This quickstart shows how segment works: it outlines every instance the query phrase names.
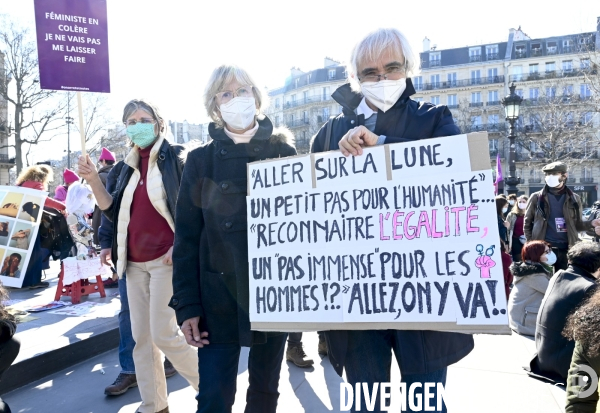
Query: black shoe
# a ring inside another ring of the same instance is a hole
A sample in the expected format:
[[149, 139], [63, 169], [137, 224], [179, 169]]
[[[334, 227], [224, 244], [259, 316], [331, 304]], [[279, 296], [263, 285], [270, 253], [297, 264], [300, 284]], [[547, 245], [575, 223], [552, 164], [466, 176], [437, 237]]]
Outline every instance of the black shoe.
[[49, 282], [48, 282], [43, 281], [36, 284], [29, 286], [29, 289], [34, 289], [45, 288], [49, 287]]

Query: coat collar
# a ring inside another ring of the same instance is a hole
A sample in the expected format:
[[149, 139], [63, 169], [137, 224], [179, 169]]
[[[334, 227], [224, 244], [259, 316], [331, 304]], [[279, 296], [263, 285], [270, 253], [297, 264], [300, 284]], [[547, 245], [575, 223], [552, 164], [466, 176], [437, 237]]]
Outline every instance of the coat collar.
[[[273, 133], [273, 124], [267, 116], [263, 115], [256, 118], [259, 125], [259, 127], [256, 133], [250, 142], [262, 141], [266, 141], [270, 138]], [[234, 143], [230, 137], [225, 134], [223, 127], [217, 127], [217, 123], [211, 122], [209, 125], [209, 134], [212, 139], [216, 141], [219, 141], [224, 143], [229, 142]]]
[[[338, 88], [332, 95], [332, 98], [344, 108], [348, 111], [354, 112], [364, 97], [361, 92], [356, 92], [351, 89], [350, 83], [346, 83]], [[407, 102], [408, 98], [416, 93], [411, 78], [406, 78], [406, 88], [398, 100], [394, 105], [393, 109]]]

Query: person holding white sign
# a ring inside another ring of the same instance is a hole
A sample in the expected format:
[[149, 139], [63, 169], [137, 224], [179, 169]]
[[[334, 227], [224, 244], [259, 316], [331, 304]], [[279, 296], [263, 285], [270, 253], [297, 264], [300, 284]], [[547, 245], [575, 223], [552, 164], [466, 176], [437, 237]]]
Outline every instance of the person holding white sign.
[[[364, 147], [455, 135], [460, 133], [452, 118], [451, 111], [445, 106], [435, 106], [427, 102], [417, 102], [409, 98], [416, 92], [409, 77], [417, 67], [418, 63], [405, 36], [396, 29], [379, 29], [369, 34], [354, 47], [348, 68], [349, 83], [342, 86], [332, 94], [333, 99], [343, 107], [343, 112], [323, 126], [313, 140], [311, 152], [322, 152], [339, 148], [344, 155], [361, 156]], [[469, 334], [429, 331], [365, 330], [361, 331], [328, 331], [326, 335], [330, 359], [335, 369], [341, 376], [344, 368], [349, 384], [368, 383], [370, 393], [376, 383], [390, 382], [391, 349], [395, 353], [401, 372], [402, 380], [410, 388], [413, 383], [421, 383], [421, 398], [424, 383], [445, 383], [447, 367], [465, 357], [474, 347], [473, 338]], [[380, 411], [380, 396], [378, 391], [375, 411]], [[435, 411], [446, 412], [445, 405]], [[435, 396], [430, 405], [437, 405]]]
[[197, 397], [199, 413], [230, 413], [234, 403], [241, 346], [250, 347], [248, 363], [249, 383], [245, 413], [275, 413], [279, 396], [278, 385], [287, 334], [251, 331], [249, 312], [250, 305], [246, 199], [247, 187], [247, 164], [255, 161], [297, 155], [289, 132], [275, 130], [269, 118], [261, 114], [265, 105], [263, 95], [246, 71], [236, 66], [223, 65], [215, 69], [205, 90], [204, 101], [207, 112], [214, 122], [209, 125], [210, 143], [189, 153], [183, 175], [177, 205], [175, 228], [173, 294], [170, 306], [175, 309], [178, 320], [189, 344], [198, 347], [199, 371], [202, 381]]

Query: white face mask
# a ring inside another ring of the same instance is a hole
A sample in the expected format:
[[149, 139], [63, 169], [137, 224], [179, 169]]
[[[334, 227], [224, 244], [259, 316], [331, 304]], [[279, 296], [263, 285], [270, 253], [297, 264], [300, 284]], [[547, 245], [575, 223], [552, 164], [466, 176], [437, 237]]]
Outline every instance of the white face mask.
[[253, 122], [255, 118], [257, 109], [256, 108], [255, 97], [235, 97], [235, 98], [219, 107], [223, 121], [228, 125], [230, 129], [243, 130], [249, 127]]
[[506, 208], [505, 206], [502, 210], [502, 214], [503, 212], [505, 214], [508, 210], [507, 206]]
[[550, 187], [553, 188], [558, 187], [560, 184], [560, 176], [558, 175], [549, 175], [545, 177], [546, 184]]
[[509, 202], [510, 206], [514, 206], [515, 202], [514, 200], [510, 200]]
[[554, 252], [552, 251], [546, 255], [547, 260], [546, 261], [545, 263], [548, 265], [554, 265], [556, 262], [557, 258]]
[[527, 203], [519, 203], [518, 205], [519, 209], [524, 209], [522, 210], [526, 209]]
[[361, 90], [366, 99], [383, 112], [385, 112], [391, 108], [398, 100], [406, 88], [406, 78], [402, 78], [397, 80], [382, 80], [378, 82], [369, 82], [361, 83]]

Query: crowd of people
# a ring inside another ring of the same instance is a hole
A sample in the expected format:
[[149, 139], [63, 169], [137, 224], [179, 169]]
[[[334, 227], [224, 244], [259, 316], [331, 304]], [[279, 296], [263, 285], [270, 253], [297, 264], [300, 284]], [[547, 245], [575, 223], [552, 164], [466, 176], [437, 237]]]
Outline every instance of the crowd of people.
[[[196, 147], [177, 145], [166, 140], [167, 125], [157, 106], [145, 100], [128, 101], [121, 116], [132, 148], [126, 158], [118, 163], [111, 152], [103, 148], [98, 167], [88, 155], [79, 159], [77, 172], [65, 170], [64, 183], [46, 205], [62, 212], [69, 186], [83, 178], [92, 189], [97, 205], [93, 215], [95, 243], [101, 246], [101, 260], [115, 270], [109, 285], [119, 287], [121, 304], [119, 360], [122, 368], [116, 380], [104, 390], [108, 396], [121, 395], [137, 385], [142, 399], [139, 413], [168, 413], [166, 378], [178, 372], [197, 393], [197, 412], [229, 413], [234, 403], [241, 346], [250, 347], [248, 359], [249, 384], [246, 393], [246, 413], [277, 411], [279, 378], [283, 358], [303, 368], [312, 366], [302, 348], [302, 334], [252, 331], [249, 316], [249, 279], [246, 210], [247, 166], [250, 162], [296, 155], [293, 136], [287, 129], [277, 129], [264, 113], [268, 100], [248, 72], [235, 65], [222, 65], [213, 71], [204, 92], [204, 105], [213, 122], [209, 125], [210, 143]], [[496, 205], [510, 327], [517, 334], [535, 337], [537, 352], [529, 367], [532, 376], [565, 384], [569, 375], [581, 374], [576, 365], [586, 362], [599, 372], [600, 292], [595, 291], [600, 270], [600, 248], [597, 242], [581, 242], [578, 233], [585, 230], [600, 235], [600, 219], [582, 220], [581, 199], [566, 186], [568, 166], [558, 161], [545, 166], [546, 184], [542, 190], [531, 195], [497, 196]], [[461, 134], [446, 106], [411, 100], [415, 90], [411, 78], [419, 64], [404, 35], [394, 29], [379, 29], [365, 36], [353, 49], [348, 68], [348, 81], [331, 95], [342, 108], [341, 114], [327, 122], [312, 140], [311, 153], [340, 149], [345, 156], [360, 156], [365, 147]], [[422, 330], [319, 331], [319, 354], [328, 355], [334, 370], [351, 384], [364, 383], [372, 390], [375, 383], [390, 382], [392, 355], [397, 359], [403, 383], [446, 383], [447, 367], [468, 355], [475, 348], [471, 334]], [[17, 183], [45, 191], [52, 171], [42, 165], [34, 167]], [[577, 398], [578, 388], [568, 385], [568, 412], [578, 412], [598, 398], [597, 392], [586, 399]], [[14, 328], [10, 317], [1, 312], [0, 346], [13, 342]], [[416, 397], [424, 397], [424, 386], [417, 388]], [[40, 245], [40, 258], [50, 256]], [[36, 276], [29, 281], [35, 285], [41, 282]], [[379, 411], [380, 397], [378, 392], [375, 411]], [[437, 406], [435, 394], [430, 404]], [[446, 412], [445, 403], [437, 411]]]

